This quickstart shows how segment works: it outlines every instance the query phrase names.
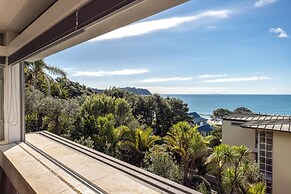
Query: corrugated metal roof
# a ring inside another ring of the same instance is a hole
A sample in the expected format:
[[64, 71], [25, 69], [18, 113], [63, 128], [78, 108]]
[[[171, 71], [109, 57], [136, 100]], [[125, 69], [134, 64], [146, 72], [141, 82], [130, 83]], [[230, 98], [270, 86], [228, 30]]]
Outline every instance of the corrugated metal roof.
[[224, 118], [224, 120], [237, 121], [245, 122], [241, 124], [241, 127], [248, 128], [256, 129], [260, 129], [276, 131], [289, 132], [291, 133], [291, 116], [274, 115], [254, 114], [234, 114], [236, 115], [231, 115]]

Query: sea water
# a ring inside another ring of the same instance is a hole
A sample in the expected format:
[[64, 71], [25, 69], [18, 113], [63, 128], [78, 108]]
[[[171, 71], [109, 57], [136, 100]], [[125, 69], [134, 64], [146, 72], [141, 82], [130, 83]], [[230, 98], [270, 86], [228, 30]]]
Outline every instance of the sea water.
[[213, 111], [219, 108], [225, 108], [231, 110], [233, 110], [238, 107], [246, 107], [256, 113], [270, 114], [285, 115], [291, 115], [291, 95], [219, 95], [208, 95], [204, 94], [198, 95], [181, 95], [183, 94], [176, 95], [166, 94], [162, 97], [173, 97], [178, 98], [182, 100], [187, 103], [189, 108], [189, 112], [196, 112], [202, 115], [211, 115]]

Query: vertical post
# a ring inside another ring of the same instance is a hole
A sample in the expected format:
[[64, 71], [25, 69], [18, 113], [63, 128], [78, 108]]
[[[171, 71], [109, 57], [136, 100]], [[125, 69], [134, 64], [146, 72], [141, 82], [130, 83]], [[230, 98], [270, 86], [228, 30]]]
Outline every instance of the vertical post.
[[20, 77], [19, 81], [20, 87], [19, 86], [20, 92], [20, 125], [20, 141], [25, 141], [25, 80], [24, 69], [25, 63], [23, 62], [22, 61], [19, 65], [19, 77]]
[[0, 141], [3, 141], [4, 139], [4, 66], [0, 64]]

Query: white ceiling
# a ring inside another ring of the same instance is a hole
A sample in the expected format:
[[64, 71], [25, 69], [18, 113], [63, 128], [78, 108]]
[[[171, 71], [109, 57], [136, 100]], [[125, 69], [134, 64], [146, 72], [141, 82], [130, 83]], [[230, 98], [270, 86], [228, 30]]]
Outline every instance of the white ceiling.
[[0, 0], [0, 30], [3, 31], [9, 31], [20, 32], [39, 16], [42, 12], [46, 10], [51, 4], [55, 2], [55, 0]]

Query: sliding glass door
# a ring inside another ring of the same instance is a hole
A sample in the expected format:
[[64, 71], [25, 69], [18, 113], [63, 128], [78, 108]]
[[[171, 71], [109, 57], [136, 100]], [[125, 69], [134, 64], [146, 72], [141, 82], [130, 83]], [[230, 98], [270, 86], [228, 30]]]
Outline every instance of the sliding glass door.
[[0, 141], [3, 140], [4, 140], [4, 70], [0, 65]]

